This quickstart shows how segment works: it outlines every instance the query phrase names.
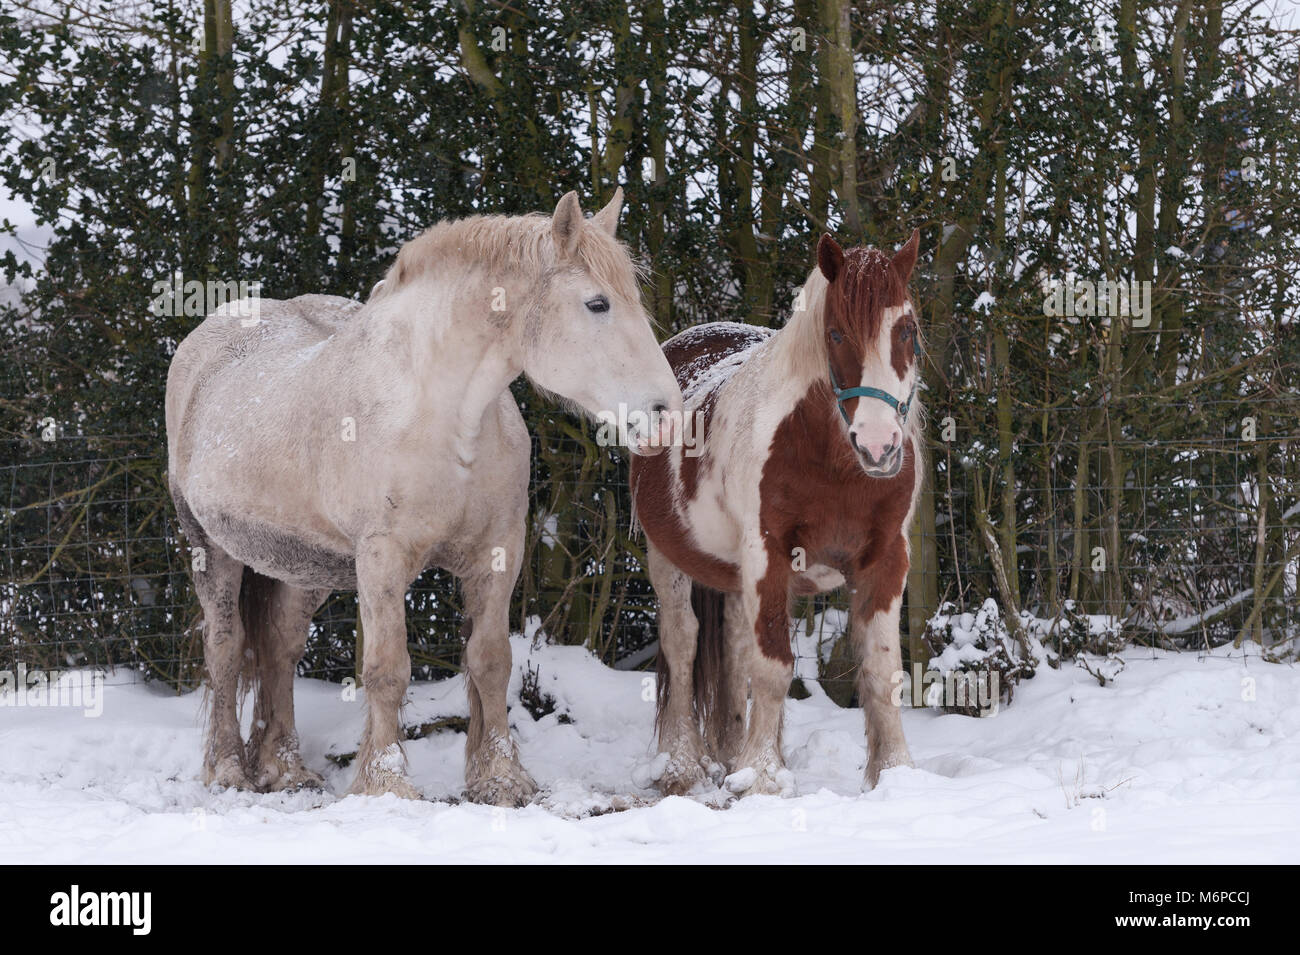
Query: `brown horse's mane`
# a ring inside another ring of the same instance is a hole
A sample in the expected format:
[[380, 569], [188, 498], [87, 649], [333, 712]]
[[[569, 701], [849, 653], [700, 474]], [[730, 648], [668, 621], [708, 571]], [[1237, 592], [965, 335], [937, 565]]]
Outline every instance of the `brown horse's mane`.
[[790, 318], [779, 334], [778, 353], [784, 357], [787, 374], [800, 381], [821, 381], [827, 376], [826, 309], [831, 309], [832, 316], [866, 316], [861, 319], [837, 322], [837, 326], [850, 346], [863, 354], [879, 333], [885, 309], [911, 300], [905, 279], [892, 268], [890, 256], [875, 248], [856, 247], [844, 251], [844, 272], [832, 288], [819, 268], [814, 267], [797, 297]]

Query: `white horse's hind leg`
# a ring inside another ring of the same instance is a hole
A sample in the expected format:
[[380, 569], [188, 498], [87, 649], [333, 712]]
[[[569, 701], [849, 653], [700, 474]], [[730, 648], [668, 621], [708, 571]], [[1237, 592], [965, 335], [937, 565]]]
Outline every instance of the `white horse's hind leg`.
[[247, 747], [248, 772], [260, 790], [275, 791], [307, 787], [324, 788], [321, 776], [306, 767], [301, 759], [294, 715], [293, 685], [296, 665], [302, 655], [308, 636], [312, 616], [328, 596], [330, 590], [304, 590], [277, 580], [269, 606], [270, 618], [268, 645], [258, 650], [258, 685], [252, 730]]
[[355, 555], [358, 593], [364, 635], [362, 678], [367, 707], [367, 720], [357, 760], [358, 768], [350, 793], [378, 796], [390, 792], [406, 798], [418, 798], [419, 794], [405, 776], [405, 758], [400, 745], [399, 710], [410, 682], [411, 670], [405, 619], [405, 593], [414, 574], [392, 551], [394, 547], [382, 536], [364, 540]]
[[[243, 760], [244, 751], [238, 717], [239, 678], [245, 662], [246, 641], [239, 610], [239, 597], [244, 566], [203, 537], [205, 552], [206, 569], [194, 572], [195, 587], [204, 615], [204, 661], [211, 695], [205, 741], [203, 778], [204, 784], [245, 789], [255, 788], [245, 772]], [[192, 545], [197, 538], [189, 534]]]
[[507, 711], [507, 691], [511, 673], [511, 649], [509, 641], [508, 616], [510, 599], [522, 557], [523, 542], [521, 527], [519, 538], [508, 551], [515, 558], [506, 569], [495, 571], [488, 569], [462, 577], [462, 586], [472, 627], [464, 656], [470, 709], [470, 722], [466, 744], [466, 794], [471, 801], [502, 806], [525, 806], [537, 792], [537, 785], [520, 761], [518, 747], [510, 732]]
[[205, 730], [203, 776], [204, 785], [253, 789], [243, 766], [244, 747], [241, 739], [238, 715], [239, 678], [245, 663], [246, 641], [239, 608], [244, 566], [210, 540], [177, 487], [174, 483], [171, 490], [179, 522], [193, 555], [203, 554], [203, 563], [196, 562], [192, 575], [196, 593], [203, 611], [204, 665], [208, 679], [207, 724]]
[[694, 672], [699, 624], [691, 605], [692, 582], [688, 576], [679, 570], [651, 543], [647, 542], [648, 575], [659, 600], [659, 651], [667, 665], [667, 686], [665, 695], [661, 689], [662, 708], [657, 715], [659, 752], [668, 756], [667, 766], [656, 784], [663, 795], [684, 795], [706, 778], [706, 752], [694, 703]]

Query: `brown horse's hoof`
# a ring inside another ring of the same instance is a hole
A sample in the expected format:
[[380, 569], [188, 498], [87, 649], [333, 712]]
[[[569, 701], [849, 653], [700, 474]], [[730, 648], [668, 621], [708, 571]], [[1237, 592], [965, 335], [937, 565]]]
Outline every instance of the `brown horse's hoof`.
[[680, 754], [675, 756], [661, 752], [660, 757], [668, 757], [663, 773], [655, 780], [655, 786], [663, 796], [685, 796], [707, 783], [711, 782], [709, 771], [710, 762], [705, 756], [695, 757]]
[[739, 798], [755, 795], [770, 795], [786, 797], [795, 795], [794, 774], [780, 764], [771, 762], [764, 764], [762, 768], [744, 767], [726, 777], [724, 787]]

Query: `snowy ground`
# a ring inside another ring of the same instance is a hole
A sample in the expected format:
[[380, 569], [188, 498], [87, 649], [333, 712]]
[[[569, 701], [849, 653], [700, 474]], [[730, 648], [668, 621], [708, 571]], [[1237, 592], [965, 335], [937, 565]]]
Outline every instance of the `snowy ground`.
[[[643, 700], [643, 674], [608, 670], [577, 648], [536, 647], [518, 637], [512, 696], [517, 697], [523, 665], [531, 664], [559, 706], [537, 723], [517, 704], [512, 710], [525, 762], [546, 790], [539, 803], [517, 811], [459, 803], [464, 735], [444, 731], [407, 744], [413, 777], [429, 801], [340, 797], [351, 777], [324, 757], [354, 751], [363, 717], [361, 702], [342, 699], [339, 686], [302, 679], [298, 685], [298, 721], [308, 765], [326, 772], [332, 794], [259, 795], [208, 791], [199, 784], [199, 693], [177, 698], [148, 685], [109, 685], [98, 719], [71, 708], [0, 707], [0, 862], [834, 862], [975, 864], [993, 862], [1294, 862], [1300, 859], [1300, 669], [1224, 652], [1207, 655], [1130, 652], [1117, 683], [1104, 689], [1080, 669], [1040, 670], [996, 716], [980, 719], [909, 710], [903, 718], [917, 769], [890, 770], [874, 792], [859, 792], [865, 753], [860, 711], [840, 709], [820, 694], [787, 704], [786, 754], [800, 793], [793, 798], [751, 797], [720, 811], [698, 799], [660, 798], [644, 784], [651, 755], [652, 704]], [[403, 719], [410, 725], [467, 712], [459, 679], [413, 687]]]

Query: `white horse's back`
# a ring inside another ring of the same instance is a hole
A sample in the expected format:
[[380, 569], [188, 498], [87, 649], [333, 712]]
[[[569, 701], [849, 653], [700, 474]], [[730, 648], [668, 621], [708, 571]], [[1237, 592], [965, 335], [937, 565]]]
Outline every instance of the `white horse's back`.
[[286, 300], [244, 300], [228, 303], [209, 314], [179, 345], [169, 371], [167, 422], [169, 433], [180, 419], [173, 420], [173, 389], [184, 389], [194, 375], [209, 376], [255, 352], [271, 361], [270, 368], [276, 367], [272, 352], [291, 359], [295, 350], [309, 349], [346, 327], [363, 307], [362, 303], [339, 296], [309, 294]]
[[297, 348], [310, 348], [346, 327], [363, 307], [362, 303], [345, 297], [311, 294], [285, 300], [263, 299], [227, 303], [210, 314], [181, 342], [173, 361], [169, 377], [180, 385], [188, 371], [204, 368], [209, 371], [245, 357], [255, 351], [265, 355], [270, 352], [290, 353]]
[[337, 296], [307, 295], [288, 300], [243, 300], [226, 304], [210, 314], [180, 343], [169, 369], [166, 408], [170, 477], [185, 483], [195, 456], [224, 432], [241, 431], [241, 446], [251, 452], [248, 439], [275, 435], [250, 426], [255, 419], [291, 413], [291, 395], [301, 395], [303, 382], [312, 378], [311, 360], [322, 352], [322, 346], [356, 320], [362, 304]]

